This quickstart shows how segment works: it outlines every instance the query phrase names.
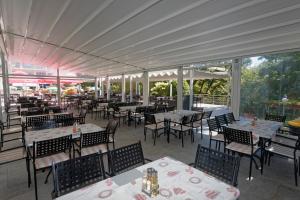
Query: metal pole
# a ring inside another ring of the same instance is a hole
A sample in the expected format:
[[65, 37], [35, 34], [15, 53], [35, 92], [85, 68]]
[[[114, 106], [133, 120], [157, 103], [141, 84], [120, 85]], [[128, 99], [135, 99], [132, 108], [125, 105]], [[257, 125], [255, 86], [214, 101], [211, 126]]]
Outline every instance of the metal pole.
[[60, 81], [60, 77], [59, 68], [57, 68], [57, 93], [58, 105], [61, 106], [61, 90]]
[[183, 108], [183, 66], [179, 66], [181, 67], [178, 67], [177, 72], [177, 110], [182, 110]]

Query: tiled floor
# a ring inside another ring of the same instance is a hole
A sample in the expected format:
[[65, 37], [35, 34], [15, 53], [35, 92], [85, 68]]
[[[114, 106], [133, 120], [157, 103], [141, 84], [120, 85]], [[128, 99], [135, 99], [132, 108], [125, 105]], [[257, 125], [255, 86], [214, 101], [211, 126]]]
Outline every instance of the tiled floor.
[[[300, 200], [300, 186], [296, 187], [294, 183], [293, 168], [293, 162], [282, 158], [274, 157], [270, 166], [266, 166], [263, 175], [260, 175], [260, 172], [255, 169], [253, 171], [254, 180], [250, 182], [246, 181], [249, 168], [249, 158], [242, 158], [239, 176], [239, 184], [238, 186], [241, 192], [240, 200], [254, 199], [261, 200], [271, 199], [278, 200]], [[206, 145], [208, 141], [206, 134], [202, 140], [199, 138], [200, 134], [196, 134], [195, 143], [191, 144], [190, 137], [185, 137], [185, 147], [181, 148], [181, 142], [177, 139], [171, 136], [171, 142], [168, 144], [165, 137], [161, 136], [157, 141], [155, 148], [154, 149], [150, 131], [146, 141], [144, 141], [143, 134], [143, 129], [142, 125], [135, 129], [134, 126], [121, 125], [116, 134], [116, 145], [120, 146], [136, 142], [141, 139], [145, 156], [150, 159], [157, 159], [164, 156], [170, 156], [183, 162], [188, 163], [193, 162], [195, 155], [198, 142], [199, 143]], [[34, 199], [34, 190], [32, 185], [31, 189], [27, 187], [27, 176], [25, 164], [25, 160], [1, 166], [0, 167], [0, 200], [29, 200]], [[39, 199], [43, 200], [47, 200], [51, 199], [52, 183], [51, 177], [47, 184], [43, 184], [47, 173], [39, 173], [38, 177]], [[101, 119], [93, 120], [88, 116], [86, 120], [104, 127], [108, 121]], [[207, 130], [204, 132], [207, 134]]]

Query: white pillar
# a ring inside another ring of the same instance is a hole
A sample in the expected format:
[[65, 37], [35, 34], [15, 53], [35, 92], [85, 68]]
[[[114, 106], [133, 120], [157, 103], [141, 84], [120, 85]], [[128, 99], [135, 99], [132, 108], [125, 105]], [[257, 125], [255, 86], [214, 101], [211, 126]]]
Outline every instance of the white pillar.
[[177, 110], [182, 110], [183, 108], [183, 66], [179, 66], [181, 67], [178, 67], [177, 72]]
[[97, 101], [98, 97], [98, 80], [99, 80], [96, 76], [95, 81], [95, 98]]
[[99, 91], [99, 96], [102, 96], [102, 77], [100, 77], [99, 80], [99, 89], [98, 87]]
[[193, 89], [193, 83], [194, 73], [194, 69], [190, 69], [190, 89], [189, 87], [190, 93], [189, 91], [190, 97], [189, 105], [189, 109], [190, 111], [193, 106], [193, 94], [194, 96]]
[[240, 97], [241, 78], [241, 70], [242, 60], [241, 58], [238, 58], [234, 59], [232, 64], [231, 81], [231, 108], [230, 108], [234, 115], [236, 119], [239, 119]]
[[149, 75], [148, 71], [145, 71], [143, 74], [143, 105], [148, 106], [149, 104]]
[[111, 84], [110, 86], [110, 80], [108, 76], [106, 77], [106, 81], [107, 87], [106, 88], [107, 92], [106, 90], [107, 94], [107, 101], [111, 100], [110, 99], [110, 88]]
[[169, 85], [170, 89], [169, 87], [169, 94], [171, 100], [172, 98], [172, 91], [173, 93], [172, 88], [172, 80], [169, 80]]
[[8, 87], [7, 82], [7, 75], [6, 66], [7, 68], [4, 55], [5, 54], [1, 51], [0, 50], [1, 58], [0, 56], [2, 68], [2, 73], [3, 77], [2, 75], [3, 92], [4, 101], [4, 105], [7, 105], [8, 103], [8, 94], [7, 90], [8, 92], [7, 87]]
[[122, 89], [121, 93], [122, 97], [122, 102], [126, 102], [126, 81], [125, 76], [126, 75], [122, 74], [121, 85], [121, 89]]
[[59, 68], [57, 68], [57, 95], [58, 105], [61, 106], [61, 90], [60, 81], [60, 77]]
[[139, 95], [139, 90], [138, 92], [139, 88], [139, 81], [136, 80], [135, 85], [136, 83], [136, 95]]
[[130, 102], [134, 101], [133, 100], [133, 95], [132, 88], [133, 90], [132, 85], [132, 76], [129, 76], [129, 90]]

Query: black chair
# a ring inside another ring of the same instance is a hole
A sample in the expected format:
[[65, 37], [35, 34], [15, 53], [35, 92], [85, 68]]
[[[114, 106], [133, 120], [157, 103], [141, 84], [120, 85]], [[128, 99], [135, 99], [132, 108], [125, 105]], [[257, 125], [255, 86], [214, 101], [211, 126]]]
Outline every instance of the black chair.
[[270, 160], [271, 156], [276, 155], [280, 157], [289, 159], [293, 160], [294, 168], [295, 185], [297, 186], [298, 184], [298, 173], [300, 174], [299, 170], [300, 160], [299, 156], [300, 146], [300, 138], [296, 136], [292, 136], [292, 132], [290, 135], [282, 134], [278, 134], [270, 140], [266, 142], [264, 146], [266, 146], [265, 149], [266, 154], [265, 154], [268, 160], [268, 165], [270, 165]]
[[[220, 129], [223, 127], [221, 126], [227, 126], [228, 124], [226, 117], [226, 114], [221, 115], [215, 116], [215, 118], [219, 128]], [[218, 130], [220, 131], [222, 130]]]
[[39, 130], [48, 129], [57, 128], [58, 126], [58, 124], [53, 120], [49, 120], [47, 121], [41, 121], [33, 122], [32, 126], [32, 130]]
[[76, 122], [75, 118], [71, 117], [69, 118], [65, 118], [60, 120], [60, 122], [62, 127], [71, 126]]
[[[23, 123], [20, 125], [11, 125], [10, 128], [6, 127], [2, 121], [0, 119], [0, 151], [3, 146], [4, 143], [9, 142], [16, 140], [21, 140], [23, 143], [24, 139], [24, 132], [25, 124]], [[13, 126], [15, 127], [12, 127]]]
[[85, 124], [85, 120], [87, 113], [87, 109], [81, 109], [81, 110], [78, 116], [74, 116], [75, 121], [80, 124]]
[[144, 124], [144, 139], [146, 142], [146, 138], [147, 130], [151, 130], [152, 134], [152, 139], [153, 137], [154, 141], [153, 145], [155, 145], [157, 136], [158, 136], [158, 131], [160, 130], [164, 130], [165, 126], [164, 122], [156, 122], [156, 120], [154, 114], [146, 113], [144, 115], [145, 119]]
[[233, 113], [234, 112], [230, 112], [226, 114], [226, 119], [228, 124], [232, 124], [232, 123], [237, 121], [235, 118], [235, 117]]
[[112, 176], [116, 175], [134, 168], [145, 164], [145, 161], [152, 161], [144, 158], [143, 150], [141, 144], [140, 140], [139, 142], [116, 149], [109, 151], [109, 157], [110, 171]]
[[132, 119], [133, 117], [135, 124], [135, 129], [137, 124], [137, 123], [141, 123], [141, 122], [144, 117], [145, 107], [136, 107], [135, 112], [132, 112], [130, 116], [131, 116]]
[[203, 120], [208, 119], [210, 119], [211, 116], [213, 111], [206, 111], [204, 112], [203, 113], [202, 118], [200, 122], [201, 132], [201, 138], [203, 138], [203, 133], [202, 135], [203, 131]]
[[[198, 113], [194, 113], [191, 120], [191, 126], [197, 130], [200, 126], [201, 128], [203, 114], [205, 113], [202, 112], [196, 112]], [[201, 138], [203, 137], [202, 132], [201, 130]]]
[[[27, 158], [28, 162], [30, 158], [32, 158], [34, 174], [35, 194], [36, 200], [38, 199], [37, 181], [37, 177], [36, 173], [40, 170], [44, 170], [48, 168], [51, 168], [52, 164], [53, 163], [57, 163], [68, 160], [71, 158], [71, 151], [72, 135], [67, 135], [69, 136], [65, 136], [53, 139], [40, 141], [33, 141], [33, 148], [31, 153], [31, 151], [27, 151], [28, 155], [29, 158]], [[29, 163], [27, 166], [29, 174], [28, 172], [29, 186], [31, 182]], [[45, 182], [47, 182], [49, 175], [52, 170], [51, 169], [47, 176]]]
[[[229, 128], [227, 127], [223, 127], [223, 131], [225, 139], [225, 148], [230, 151], [234, 153], [236, 152], [237, 153], [241, 156], [246, 156], [250, 158], [249, 180], [250, 181], [252, 177], [251, 178], [252, 170], [252, 163], [254, 162], [255, 165], [258, 170], [259, 168], [254, 158], [258, 158], [260, 160], [261, 172], [262, 175], [263, 171], [263, 151], [258, 145], [258, 138], [257, 140], [253, 140], [253, 136], [251, 131], [247, 131]], [[260, 156], [257, 155], [258, 152], [260, 152]]]
[[224, 135], [222, 131], [220, 131], [220, 129], [216, 120], [217, 119], [207, 119], [207, 123], [209, 128], [209, 137], [210, 139], [209, 144], [209, 148], [211, 148], [211, 141], [215, 141], [216, 145], [216, 149], [220, 150], [220, 146], [222, 142], [224, 145]]
[[[96, 153], [100, 151], [103, 153], [106, 153], [109, 149], [108, 144], [109, 140], [109, 136], [106, 131], [101, 131], [97, 132], [85, 133], [80, 135], [79, 148], [78, 152], [80, 156], [83, 156], [92, 154]], [[75, 143], [76, 145], [78, 144], [76, 143]]]
[[126, 121], [127, 116], [128, 118], [128, 111], [119, 111], [121, 110], [117, 107], [114, 108], [113, 117], [114, 119], [118, 119], [119, 123], [118, 122], [119, 127], [121, 123], [121, 119], [123, 119], [123, 125]]
[[28, 128], [33, 126], [36, 123], [42, 122], [50, 120], [50, 116], [48, 115], [43, 115], [39, 116], [27, 116], [26, 119], [26, 130], [28, 130]]
[[190, 126], [191, 122], [192, 116], [183, 116], [180, 121], [181, 122], [172, 121], [173, 125], [170, 126], [170, 130], [174, 131], [176, 134], [178, 131], [179, 135], [178, 134], [180, 140], [181, 138], [182, 146], [183, 148], [184, 146], [184, 137], [185, 133], [189, 133], [191, 136], [191, 140], [192, 144], [194, 142], [194, 138], [193, 127]]
[[101, 153], [97, 153], [89, 155], [80, 157], [62, 162], [58, 163], [54, 163], [52, 167], [54, 184], [53, 198], [55, 198], [73, 191], [89, 185], [102, 180], [106, 178], [104, 169], [103, 158]]
[[279, 122], [283, 122], [284, 123], [286, 119], [286, 116], [277, 115], [269, 114], [267, 113], [265, 117], [265, 120], [275, 121]]
[[199, 144], [197, 150], [195, 161], [196, 162], [192, 165], [196, 168], [227, 183], [234, 186], [237, 186], [238, 182], [237, 177], [238, 179], [238, 175], [240, 163], [240, 158], [236, 156], [229, 155], [212, 149], [204, 147]]
[[108, 137], [109, 143], [113, 143], [113, 149], [115, 149], [115, 133], [117, 129], [118, 125], [118, 122], [115, 120], [109, 120], [109, 121], [106, 127], [106, 134], [107, 132], [109, 139]]

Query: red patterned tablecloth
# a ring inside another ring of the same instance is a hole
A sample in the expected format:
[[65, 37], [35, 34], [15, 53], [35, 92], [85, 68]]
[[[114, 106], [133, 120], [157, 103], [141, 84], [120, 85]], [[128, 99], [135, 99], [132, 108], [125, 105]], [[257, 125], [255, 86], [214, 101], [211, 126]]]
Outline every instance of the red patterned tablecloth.
[[119, 186], [110, 178], [87, 187], [63, 196], [56, 200], [98, 200], [102, 199], [121, 200], [148, 200], [153, 199], [158, 200], [166, 199], [199, 200], [234, 200], [238, 198], [240, 194], [238, 189], [227, 184], [181, 162], [167, 157], [165, 157], [137, 168], [138, 171], [142, 172], [149, 167], [154, 167], [158, 172], [159, 194], [156, 198], [151, 198], [141, 191], [142, 183], [142, 178], [137, 178], [126, 184]]

